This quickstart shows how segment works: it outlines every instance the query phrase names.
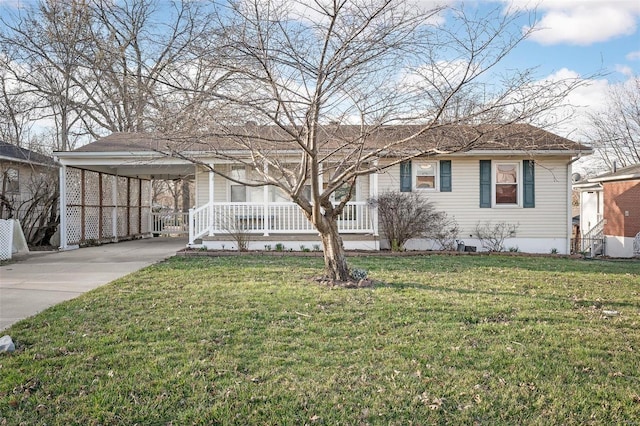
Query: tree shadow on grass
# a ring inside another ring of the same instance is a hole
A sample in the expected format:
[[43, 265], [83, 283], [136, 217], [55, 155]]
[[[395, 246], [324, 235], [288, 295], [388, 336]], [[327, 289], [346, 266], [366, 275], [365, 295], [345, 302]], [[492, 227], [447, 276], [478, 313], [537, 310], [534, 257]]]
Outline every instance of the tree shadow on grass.
[[464, 296], [481, 295], [489, 297], [506, 297], [518, 299], [527, 299], [544, 300], [556, 303], [572, 303], [574, 307], [594, 307], [598, 309], [605, 307], [618, 309], [627, 308], [640, 310], [640, 301], [636, 303], [611, 299], [601, 300], [594, 299], [594, 300], [574, 298], [574, 295], [553, 295], [536, 293], [535, 296], [529, 293], [526, 289], [510, 291], [481, 289], [461, 287], [452, 287], [442, 286], [413, 282], [395, 282], [391, 283], [387, 282], [375, 281], [375, 288], [383, 288], [401, 291], [408, 289], [451, 294], [455, 296]]

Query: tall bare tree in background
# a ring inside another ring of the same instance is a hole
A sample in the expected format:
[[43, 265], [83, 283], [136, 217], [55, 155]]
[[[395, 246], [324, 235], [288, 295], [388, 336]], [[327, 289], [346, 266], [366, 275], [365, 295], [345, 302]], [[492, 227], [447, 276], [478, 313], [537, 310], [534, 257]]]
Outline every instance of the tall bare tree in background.
[[[427, 152], [411, 143], [433, 129], [463, 124], [494, 123], [493, 130], [509, 123], [529, 121], [543, 112], [548, 112], [578, 83], [574, 81], [536, 83], [530, 69], [501, 74], [491, 73], [508, 53], [531, 34], [532, 28], [522, 32], [516, 21], [521, 15], [516, 11], [493, 10], [487, 15], [479, 15], [473, 10], [434, 8], [426, 11], [411, 2], [387, 0], [358, 1], [342, 0], [288, 1], [238, 0], [218, 9], [217, 46], [222, 46], [210, 55], [211, 68], [226, 70], [225, 79], [209, 94], [219, 102], [208, 123], [216, 123], [215, 129], [204, 127], [192, 134], [191, 141], [224, 140], [224, 145], [209, 144], [208, 149], [226, 159], [232, 159], [251, 168], [254, 172], [251, 180], [241, 182], [250, 185], [274, 185], [296, 202], [319, 233], [323, 243], [326, 277], [335, 280], [350, 280], [350, 275], [337, 225], [339, 218], [355, 191], [356, 179], [415, 156], [445, 152], [445, 146], [434, 145]], [[386, 134], [384, 143], [371, 148], [370, 139], [384, 126], [390, 124], [416, 124], [408, 134]], [[459, 149], [469, 149], [483, 134], [480, 126], [467, 135]], [[229, 142], [239, 151], [251, 154], [228, 154]], [[250, 117], [254, 125], [237, 126], [244, 117]], [[390, 151], [396, 155], [393, 161], [380, 162]], [[281, 152], [285, 147], [295, 158], [282, 158]], [[349, 124], [349, 132], [342, 131]]]
[[590, 115], [590, 119], [593, 130], [588, 136], [597, 150], [597, 154], [609, 169], [613, 169], [614, 161], [618, 166], [623, 167], [635, 164], [640, 164], [640, 76], [635, 76], [624, 83], [611, 87], [609, 91], [607, 101], [602, 111]]
[[[202, 36], [210, 21], [199, 2], [180, 2], [163, 4], [162, 9], [157, 2], [149, 0], [129, 0], [114, 2], [106, 0], [87, 1], [79, 0], [44, 0], [32, 9], [21, 9], [0, 18], [0, 43], [2, 47], [2, 73], [7, 81], [12, 81], [10, 95], [28, 95], [33, 110], [40, 111], [36, 118], [53, 120], [55, 127], [56, 142], [53, 148], [59, 150], [73, 149], [79, 139], [96, 137], [113, 132], [143, 131], [166, 127], [161, 119], [167, 116], [165, 104], [181, 105], [189, 103], [187, 92], [176, 93], [161, 88], [160, 80], [185, 82], [179, 78], [182, 68], [192, 60], [196, 44], [204, 40]], [[173, 117], [179, 115], [180, 107], [173, 108]]]

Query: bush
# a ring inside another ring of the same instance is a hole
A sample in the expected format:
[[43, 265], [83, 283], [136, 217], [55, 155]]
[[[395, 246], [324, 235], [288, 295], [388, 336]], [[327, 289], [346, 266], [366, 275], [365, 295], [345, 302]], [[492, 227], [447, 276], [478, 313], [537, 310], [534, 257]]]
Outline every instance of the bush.
[[437, 211], [432, 203], [425, 198], [415, 193], [393, 192], [388, 192], [381, 195], [376, 199], [370, 199], [369, 204], [373, 207], [378, 209], [378, 215], [383, 234], [387, 241], [392, 251], [402, 251], [406, 242], [410, 239], [420, 237], [433, 238], [440, 242], [441, 246], [449, 248], [454, 242], [458, 230], [454, 220], [449, 220], [444, 212]]
[[483, 248], [491, 252], [499, 252], [504, 251], [504, 240], [509, 237], [514, 237], [519, 225], [505, 222], [499, 222], [494, 224], [490, 221], [483, 222], [485, 223], [478, 222], [476, 226], [476, 236], [480, 241]]

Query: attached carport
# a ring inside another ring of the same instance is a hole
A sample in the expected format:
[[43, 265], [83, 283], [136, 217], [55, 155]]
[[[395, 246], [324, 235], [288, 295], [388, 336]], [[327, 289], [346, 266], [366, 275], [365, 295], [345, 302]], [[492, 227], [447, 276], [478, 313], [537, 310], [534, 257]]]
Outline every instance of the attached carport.
[[99, 242], [113, 242], [150, 236], [153, 231], [152, 206], [152, 180], [157, 179], [177, 179], [195, 175], [195, 165], [179, 158], [173, 158], [159, 152], [112, 150], [108, 145], [104, 151], [98, 151], [95, 142], [91, 150], [78, 150], [70, 152], [56, 152], [55, 156], [61, 165], [59, 182], [60, 192], [60, 249], [68, 249]]

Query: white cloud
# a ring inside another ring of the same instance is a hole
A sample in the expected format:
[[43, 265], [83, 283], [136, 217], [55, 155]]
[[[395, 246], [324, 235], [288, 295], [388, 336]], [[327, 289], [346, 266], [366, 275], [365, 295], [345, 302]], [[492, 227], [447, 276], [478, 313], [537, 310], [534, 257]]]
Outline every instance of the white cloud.
[[[562, 136], [568, 137], [574, 140], [585, 140], [589, 132], [589, 115], [601, 111], [605, 104], [610, 85], [606, 79], [583, 79], [581, 85], [575, 89], [564, 99], [558, 107], [551, 110], [539, 117], [539, 122], [552, 124], [550, 130]], [[564, 68], [541, 80], [541, 83], [568, 80], [581, 79], [578, 72]]]
[[589, 45], [594, 43], [607, 41], [616, 37], [635, 34], [640, 17], [640, 1], [634, 0], [542, 0], [538, 3], [518, 0], [502, 0], [505, 2], [521, 8], [532, 9], [537, 6], [538, 13], [542, 16], [536, 26], [539, 30], [532, 35], [531, 39], [545, 45], [550, 45], [563, 43], [579, 45]]
[[626, 59], [630, 61], [640, 60], [640, 50], [636, 51], [634, 51], [629, 53], [626, 55]]
[[619, 64], [615, 66], [615, 70], [620, 73], [626, 76], [626, 77], [630, 77], [634, 75], [633, 69], [631, 67], [623, 65], [619, 65]]

